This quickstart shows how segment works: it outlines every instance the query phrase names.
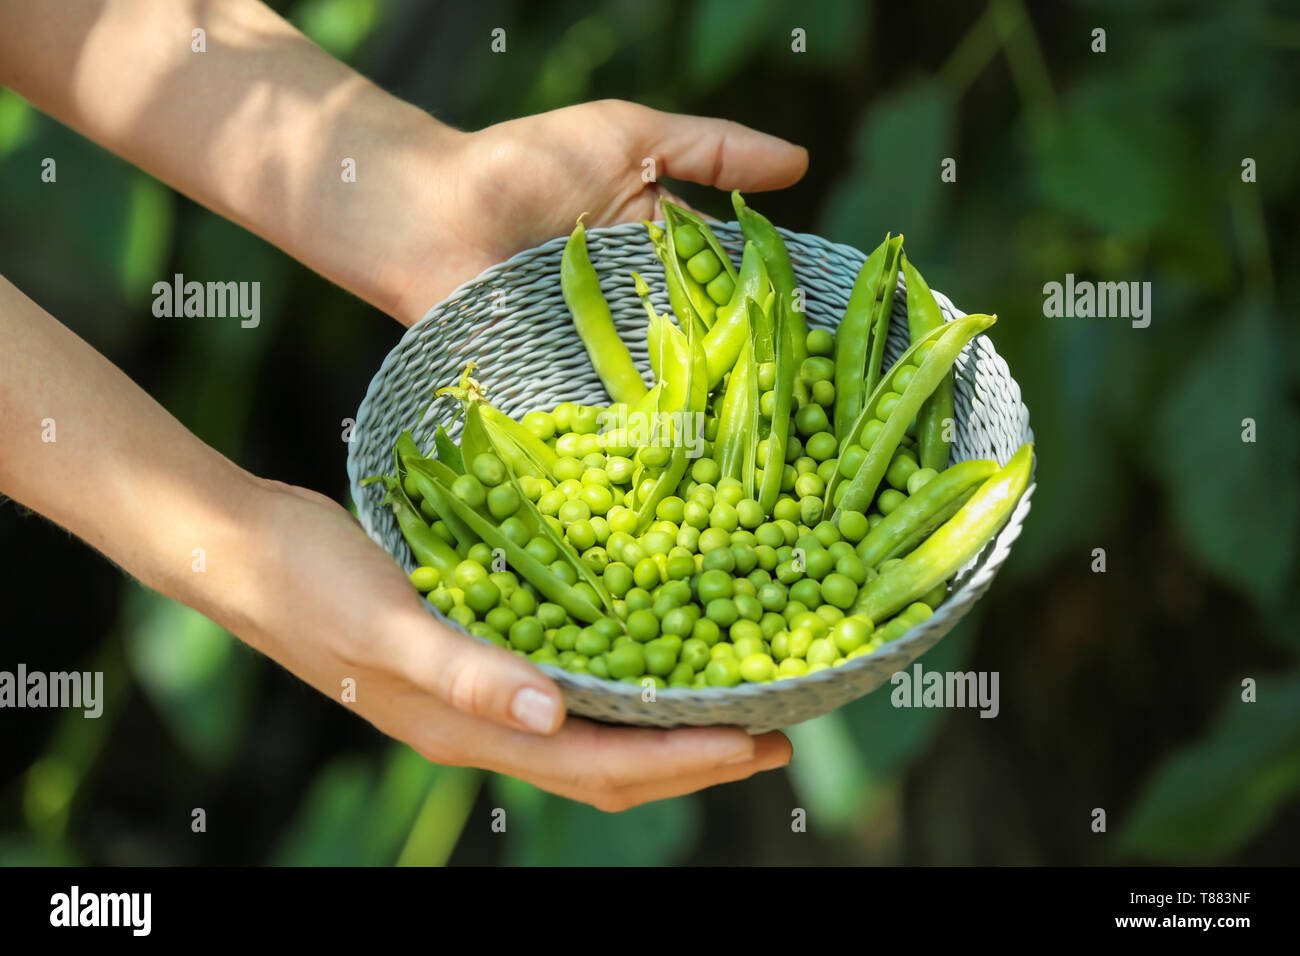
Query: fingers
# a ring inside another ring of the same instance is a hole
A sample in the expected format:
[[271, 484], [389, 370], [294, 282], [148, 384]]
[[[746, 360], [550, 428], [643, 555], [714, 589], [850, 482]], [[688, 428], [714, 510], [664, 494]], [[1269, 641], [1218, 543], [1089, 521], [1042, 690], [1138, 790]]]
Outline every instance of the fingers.
[[778, 731], [753, 738], [755, 745], [754, 755], [749, 759], [741, 762], [623, 786], [593, 786], [586, 781], [565, 777], [525, 774], [520, 778], [549, 792], [588, 804], [606, 812], [619, 812], [645, 803], [684, 795], [714, 786], [746, 779], [760, 772], [779, 768], [789, 762], [791, 751], [789, 740]]
[[800, 180], [808, 167], [808, 152], [802, 147], [727, 120], [667, 113], [637, 106], [629, 115], [634, 118], [634, 140], [659, 161], [662, 175], [728, 190], [759, 191], [786, 187]]
[[384, 645], [390, 658], [387, 668], [466, 716], [485, 719], [505, 727], [534, 734], [553, 734], [565, 720], [565, 702], [559, 689], [535, 665], [503, 649], [485, 645], [445, 627], [423, 612], [401, 616], [384, 631]]

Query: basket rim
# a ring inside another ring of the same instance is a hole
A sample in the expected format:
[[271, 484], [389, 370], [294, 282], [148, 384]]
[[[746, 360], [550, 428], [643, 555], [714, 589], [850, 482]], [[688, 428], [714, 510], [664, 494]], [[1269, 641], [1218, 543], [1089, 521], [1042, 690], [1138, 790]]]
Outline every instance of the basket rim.
[[[940, 630], [939, 640], [954, 628], [986, 591], [992, 580], [975, 592], [955, 588], [929, 618], [871, 652], [812, 673], [757, 683], [743, 682], [732, 687], [682, 688], [655, 688], [654, 696], [681, 702], [714, 702], [761, 697], [777, 688], [835, 683], [852, 673], [879, 663], [883, 657], [906, 651], [909, 646]], [[393, 365], [402, 359], [405, 344], [445, 311], [448, 304], [498, 276], [540, 256], [562, 249], [568, 237], [561, 235], [519, 252], [491, 266], [456, 287], [407, 329], [383, 360], [371, 380], [357, 412], [353, 434], [361, 434], [371, 407]], [[528, 661], [563, 688], [583, 689], [641, 702], [644, 683], [632, 684], [585, 674], [577, 674], [551, 664]], [[1008, 552], [1021, 531], [1035, 490], [1038, 456], [1036, 447], [1032, 459], [1030, 480], [1015, 509], [1001, 529], [964, 567], [977, 569], [1010, 527], [1016, 532], [1006, 544]], [[853, 246], [777, 226], [784, 239], [815, 247], [860, 266], [868, 255]], [[351, 497], [358, 506], [358, 518], [368, 536], [375, 540], [368, 514], [362, 512], [358, 452], [360, 441], [349, 442], [347, 465]], [[636, 221], [586, 229], [589, 241], [592, 236], [644, 236], [644, 223]], [[423, 597], [421, 601], [437, 621], [485, 646], [496, 646], [449, 619]], [[950, 321], [968, 315], [938, 289], [930, 289]], [[709, 223], [714, 232], [740, 233], [738, 222]], [[1024, 399], [1026, 441], [1035, 441]], [[895, 291], [905, 290], [905, 281], [900, 271]], [[986, 335], [982, 332], [967, 347]]]

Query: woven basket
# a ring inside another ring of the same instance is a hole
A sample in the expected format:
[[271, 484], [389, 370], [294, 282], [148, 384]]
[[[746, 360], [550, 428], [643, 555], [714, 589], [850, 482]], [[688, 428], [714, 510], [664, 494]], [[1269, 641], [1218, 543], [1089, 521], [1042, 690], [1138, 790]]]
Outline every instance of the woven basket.
[[[559, 269], [565, 238], [557, 238], [493, 267], [459, 288], [410, 329], [383, 363], [357, 413], [347, 468], [359, 518], [367, 533], [409, 572], [416, 565], [378, 485], [360, 486], [364, 476], [391, 472], [393, 442], [404, 428], [424, 439], [438, 422], [450, 423], [452, 403], [436, 401], [421, 420], [436, 388], [456, 382], [467, 360], [478, 362], [477, 376], [493, 404], [514, 417], [567, 400], [601, 406], [609, 400], [574, 329], [561, 293]], [[1023, 526], [1035, 485], [1031, 483], [1008, 523], [994, 540], [957, 575], [949, 596], [928, 620], [872, 653], [803, 677], [726, 688], [658, 690], [652, 696], [640, 687], [539, 665], [565, 692], [570, 712], [609, 722], [661, 727], [730, 724], [757, 733], [815, 718], [876, 689], [943, 638], [988, 588]], [[990, 458], [1004, 464], [1032, 434], [1018, 385], [986, 336], [978, 336], [956, 361], [956, 433], [952, 459]], [[587, 244], [618, 329], [649, 385], [645, 313], [627, 273], [637, 271], [650, 282], [658, 310], [669, 311], [662, 268], [640, 223], [587, 230]], [[802, 290], [809, 327], [834, 328], [842, 315], [865, 254], [853, 248], [782, 230]], [[907, 346], [905, 287], [899, 279], [886, 349], [886, 368]], [[736, 224], [722, 224], [714, 232], [736, 262], [744, 242]], [[947, 320], [964, 315], [938, 292], [934, 294]]]

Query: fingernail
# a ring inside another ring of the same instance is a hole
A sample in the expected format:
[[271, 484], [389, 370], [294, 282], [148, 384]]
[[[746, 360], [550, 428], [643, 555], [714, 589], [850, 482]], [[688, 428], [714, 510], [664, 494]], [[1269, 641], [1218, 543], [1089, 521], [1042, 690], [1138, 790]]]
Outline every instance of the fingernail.
[[526, 687], [516, 693], [511, 701], [510, 712], [512, 717], [529, 730], [539, 733], [549, 732], [554, 726], [559, 716], [559, 704], [552, 697], [534, 688]]

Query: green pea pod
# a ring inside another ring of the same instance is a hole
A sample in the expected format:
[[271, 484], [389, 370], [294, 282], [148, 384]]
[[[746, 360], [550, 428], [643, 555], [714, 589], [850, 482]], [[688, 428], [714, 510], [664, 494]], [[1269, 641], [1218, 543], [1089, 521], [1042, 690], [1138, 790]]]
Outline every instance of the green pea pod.
[[[892, 390], [894, 378], [925, 343], [933, 343], [908, 385], [904, 389], [867, 453], [858, 471], [850, 481], [836, 510], [866, 511], [908, 426], [945, 374], [949, 372], [966, 344], [996, 321], [995, 316], [977, 314], [967, 316], [932, 331], [907, 350], [878, 385], [845, 440], [858, 435], [863, 425], [872, 418], [881, 399]], [[827, 489], [827, 503], [833, 503], [834, 488], [839, 484], [833, 479]]]
[[867, 258], [858, 274], [844, 315], [836, 331], [835, 344], [835, 394], [834, 417], [837, 440], [842, 441], [860, 411], [864, 401], [874, 385], [866, 385], [869, 376], [868, 359], [871, 354], [875, 328], [885, 285], [892, 294], [893, 285], [887, 281], [890, 252], [893, 247], [891, 235], [887, 233], [885, 239]]
[[687, 327], [693, 322], [699, 322], [702, 326], [702, 321], [690, 299], [681, 280], [680, 269], [676, 267], [678, 261], [669, 247], [666, 232], [656, 224], [647, 220], [643, 220], [652, 243], [653, 248], [665, 271], [665, 282], [672, 311], [683, 328]]
[[871, 348], [868, 360], [864, 385], [864, 395], [871, 395], [881, 377], [884, 351], [887, 338], [897, 282], [899, 254], [902, 248], [903, 238], [901, 234], [887, 242], [886, 260], [876, 292], [876, 300], [871, 332]]
[[747, 474], [751, 483], [753, 479], [752, 466], [746, 471], [746, 458], [752, 447], [758, 398], [756, 366], [753, 359], [753, 346], [749, 338], [749, 323], [745, 322], [746, 339], [728, 380], [719, 417], [718, 431], [714, 446], [716, 459], [724, 476], [742, 479]]
[[467, 466], [472, 464], [479, 454], [493, 452], [493, 443], [488, 435], [481, 411], [481, 404], [476, 401], [470, 401], [465, 407], [465, 420], [462, 432], [460, 448], [463, 460]]
[[616, 331], [608, 304], [600, 288], [598, 276], [588, 257], [584, 226], [580, 218], [565, 247], [561, 262], [561, 286], [564, 299], [570, 310], [575, 326], [599, 377], [614, 401], [635, 404], [648, 390], [626, 347]]
[[459, 475], [465, 473], [465, 464], [459, 448], [451, 438], [444, 426], [438, 424], [434, 433], [435, 448], [438, 460], [446, 465]]
[[[801, 308], [796, 310], [795, 293], [797, 282], [787, 247], [774, 225], [762, 215], [746, 205], [739, 191], [732, 192], [733, 207], [745, 238], [754, 243], [763, 259], [778, 298], [782, 303], [790, 326], [795, 368], [799, 367], [807, 355], [806, 348], [807, 327]], [[803, 391], [802, 382], [798, 382], [799, 389]]]
[[478, 410], [492, 447], [503, 461], [517, 473], [544, 477], [555, 481], [554, 470], [558, 457], [554, 450], [520, 423], [486, 402], [478, 402], [474, 404]]
[[529, 552], [517, 545], [489, 520], [452, 494], [449, 489], [437, 482], [433, 482], [439, 498], [436, 506], [441, 514], [444, 507], [453, 512], [492, 548], [502, 550], [509, 565], [550, 600], [564, 608], [572, 617], [591, 624], [604, 616], [601, 610], [586, 599]]
[[[946, 436], [948, 423], [954, 420], [954, 376], [950, 372], [923, 405], [917, 420], [917, 432], [921, 466], [941, 470], [947, 466], [951, 442]], [[907, 290], [907, 307], [910, 338], [915, 341], [932, 329], [944, 325], [943, 315], [926, 281], [905, 256], [901, 259]]]
[[704, 347], [707, 358], [710, 390], [714, 389], [735, 365], [743, 347], [749, 340], [748, 301], [752, 299], [762, 303], [771, 290], [771, 283], [761, 256], [752, 242], [746, 242], [741, 267], [732, 298], [728, 303], [717, 308], [716, 321], [705, 337]]
[[419, 489], [422, 497], [429, 502], [451, 532], [457, 543], [457, 550], [463, 555], [468, 553], [469, 548], [481, 539], [450, 509], [438, 507], [439, 497], [435, 482], [440, 482], [448, 488], [458, 475], [440, 462], [428, 459], [407, 457], [403, 460], [408, 473]]
[[[662, 372], [663, 328], [664, 318], [656, 310], [650, 299], [650, 287], [638, 273], [632, 271], [631, 275], [636, 292], [642, 303], [648, 317], [647, 332], [647, 348], [651, 370], [656, 382], [660, 379]], [[633, 407], [646, 403], [644, 398]]]
[[771, 515], [780, 493], [782, 475], [788, 439], [791, 406], [794, 395], [795, 378], [799, 363], [793, 340], [796, 329], [783, 300], [779, 296], [774, 303], [774, 332], [776, 343], [776, 361], [773, 412], [769, 428], [767, 460], [757, 499], [765, 514]]
[[366, 479], [363, 484], [380, 481], [385, 485], [386, 493], [384, 503], [392, 508], [400, 529], [418, 565], [432, 567], [438, 570], [443, 579], [448, 579], [461, 559], [460, 555], [445, 541], [429, 527], [403, 490], [400, 479], [392, 476], [384, 475]]
[[[666, 199], [660, 199], [665, 215], [665, 232], [666, 244], [674, 258], [676, 265], [675, 271], [685, 291], [706, 329], [713, 326], [718, 305], [709, 294], [705, 286], [691, 274], [688, 264], [690, 257], [678, 245], [678, 233], [684, 225], [695, 228], [704, 241], [705, 247], [718, 261], [720, 268], [734, 284], [737, 275], [727, 254], [705, 221], [696, 215]], [[704, 250], [693, 251], [692, 256], [700, 255]]]
[[934, 477], [868, 532], [857, 547], [857, 553], [868, 567], [877, 567], [883, 561], [906, 554], [951, 516], [976, 491], [977, 487], [999, 469], [995, 461], [976, 459], [958, 463]]
[[1028, 485], [1033, 465], [1033, 443], [1025, 443], [1005, 466], [985, 481], [968, 501], [947, 521], [899, 563], [866, 584], [860, 593], [854, 611], [865, 615], [873, 621], [883, 621], [951, 577], [980, 551], [1003, 528]]
[[409, 457], [424, 458], [409, 429], [405, 430], [398, 435], [394, 448], [399, 467], [398, 478], [402, 477], [400, 470], [403, 460]]

